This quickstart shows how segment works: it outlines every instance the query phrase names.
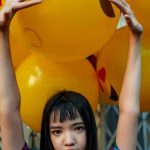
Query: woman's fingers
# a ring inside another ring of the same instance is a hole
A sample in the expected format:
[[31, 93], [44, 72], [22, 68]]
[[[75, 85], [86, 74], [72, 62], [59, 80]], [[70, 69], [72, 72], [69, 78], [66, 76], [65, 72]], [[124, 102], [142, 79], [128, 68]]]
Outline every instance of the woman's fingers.
[[13, 10], [16, 11], [26, 8], [30, 7], [34, 5], [38, 4], [42, 2], [42, 0], [31, 0], [29, 1], [25, 1], [19, 2], [15, 5], [13, 6]]
[[118, 7], [123, 14], [125, 18], [127, 24], [133, 33], [140, 34], [143, 32], [143, 28], [141, 24], [139, 23], [134, 15], [134, 14], [129, 5], [123, 0], [108, 0]]
[[124, 17], [128, 25], [129, 25], [133, 24], [131, 23], [131, 19], [129, 15], [125, 14]]
[[9, 26], [10, 23], [16, 11], [32, 6], [37, 4], [41, 3], [42, 0], [32, 0], [28, 1], [22, 0], [6, 0], [5, 3], [0, 12], [0, 25], [1, 27], [5, 27]]
[[125, 14], [127, 10], [128, 6], [126, 3], [121, 0], [108, 0], [118, 7], [123, 14]]

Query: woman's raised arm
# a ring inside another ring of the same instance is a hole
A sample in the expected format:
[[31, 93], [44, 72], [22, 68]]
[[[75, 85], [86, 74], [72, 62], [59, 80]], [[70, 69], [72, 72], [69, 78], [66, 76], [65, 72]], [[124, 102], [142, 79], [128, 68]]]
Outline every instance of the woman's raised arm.
[[133, 13], [129, 5], [123, 0], [110, 0], [110, 2], [114, 3], [121, 11], [123, 14], [125, 18], [130, 31], [129, 51], [128, 56], [127, 64], [123, 83], [120, 95], [119, 102], [119, 119], [117, 129], [116, 141], [118, 145], [121, 150], [136, 150], [137, 139], [138, 125], [138, 117], [140, 110], [139, 105], [140, 91], [141, 71], [141, 54], [140, 49], [141, 37], [143, 30], [143, 29], [142, 25], [138, 22]]
[[12, 19], [16, 11], [26, 8], [39, 3], [42, 1], [40, 0], [23, 1], [19, 0], [6, 0], [4, 5], [0, 12], [0, 124], [2, 140], [2, 149], [5, 150], [21, 150], [25, 142], [24, 141], [22, 126], [22, 123], [19, 110], [20, 108], [20, 94], [16, 80], [14, 68], [13, 69], [12, 63], [9, 44], [9, 26]]

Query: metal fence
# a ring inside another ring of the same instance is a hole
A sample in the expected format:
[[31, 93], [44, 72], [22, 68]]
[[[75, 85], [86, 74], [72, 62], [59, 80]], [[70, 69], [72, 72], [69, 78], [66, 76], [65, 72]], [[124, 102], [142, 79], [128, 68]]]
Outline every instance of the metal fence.
[[[116, 133], [116, 129], [118, 118], [118, 107], [114, 105], [102, 105], [102, 117], [102, 150], [109, 150], [109, 148], [114, 141], [115, 141]], [[144, 113], [140, 113], [139, 118], [138, 131], [138, 135], [137, 150], [150, 150], [150, 113], [146, 112]]]

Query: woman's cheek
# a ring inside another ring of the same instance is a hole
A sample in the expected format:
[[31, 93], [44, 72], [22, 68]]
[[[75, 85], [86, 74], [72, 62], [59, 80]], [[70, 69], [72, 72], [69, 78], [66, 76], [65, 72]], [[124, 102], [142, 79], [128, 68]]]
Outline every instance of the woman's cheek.
[[77, 139], [78, 146], [80, 150], [85, 150], [87, 142], [86, 144], [86, 132], [81, 133], [83, 134], [78, 134], [76, 139]]
[[60, 150], [61, 145], [62, 147], [62, 141], [61, 143], [62, 139], [61, 141], [61, 136], [57, 136], [51, 135], [51, 138], [52, 144], [55, 150]]

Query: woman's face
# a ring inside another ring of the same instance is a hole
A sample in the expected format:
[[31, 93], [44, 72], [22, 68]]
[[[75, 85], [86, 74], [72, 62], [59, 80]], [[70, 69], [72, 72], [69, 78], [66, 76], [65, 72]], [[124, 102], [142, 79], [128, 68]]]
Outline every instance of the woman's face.
[[74, 120], [67, 120], [63, 122], [55, 121], [57, 122], [50, 121], [50, 134], [51, 140], [55, 150], [85, 150], [86, 144], [86, 131], [85, 126], [81, 117], [79, 117]]

